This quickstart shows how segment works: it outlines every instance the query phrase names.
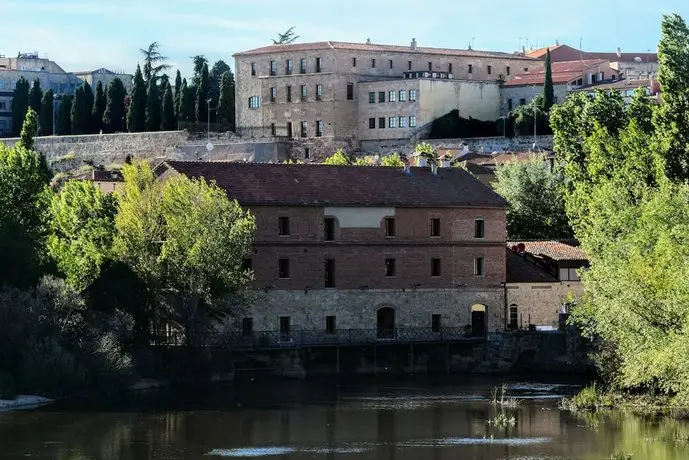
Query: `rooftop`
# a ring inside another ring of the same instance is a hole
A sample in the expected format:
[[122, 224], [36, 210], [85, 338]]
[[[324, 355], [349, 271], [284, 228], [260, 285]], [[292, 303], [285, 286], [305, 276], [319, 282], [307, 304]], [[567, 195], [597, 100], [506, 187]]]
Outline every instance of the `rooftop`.
[[227, 191], [228, 196], [243, 205], [339, 206], [452, 207], [507, 208], [505, 200], [462, 168], [439, 169], [437, 176], [432, 174], [429, 168], [411, 168], [411, 175], [406, 175], [401, 168], [374, 166], [347, 166], [251, 163], [235, 162], [198, 162], [164, 161], [154, 169], [158, 176], [170, 170], [195, 178], [203, 177]]
[[[573, 80], [581, 77], [586, 70], [599, 66], [609, 67], [609, 61], [601, 59], [586, 60], [555, 62], [551, 63], [552, 78], [554, 84], [566, 84]], [[507, 81], [502, 85], [507, 87], [514, 86], [540, 85], [544, 83], [545, 73], [545, 67], [541, 66], [522, 73], [516, 74], [513, 79]]]
[[506, 243], [508, 248], [522, 244], [524, 245], [524, 252], [556, 261], [587, 261], [588, 259], [585, 254], [578, 246], [577, 240], [536, 240], [534, 241], [511, 241]]
[[528, 260], [524, 257], [508, 249], [507, 248], [506, 263], [506, 281], [509, 283], [528, 283], [551, 282], [558, 282], [558, 279], [534, 263]]
[[623, 52], [589, 52], [580, 50], [563, 44], [564, 45], [553, 45], [529, 51], [526, 56], [540, 59], [544, 59], [549, 48], [552, 56], [554, 51], [558, 51], [569, 60], [572, 59], [581, 59], [585, 60], [596, 59], [604, 59], [613, 62], [634, 62], [636, 58], [640, 58], [642, 62], [658, 62], [658, 58], [657, 53], [653, 53], [647, 52], [643, 53]]

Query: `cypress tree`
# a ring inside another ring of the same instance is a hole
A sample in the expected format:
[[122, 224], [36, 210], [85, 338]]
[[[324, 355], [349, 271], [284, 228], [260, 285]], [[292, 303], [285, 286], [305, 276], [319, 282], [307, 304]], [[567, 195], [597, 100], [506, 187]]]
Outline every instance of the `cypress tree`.
[[29, 105], [29, 84], [22, 75], [17, 82], [13, 93], [12, 110], [12, 132], [15, 137], [19, 137]]
[[209, 74], [208, 65], [204, 63], [196, 92], [196, 123], [206, 123], [208, 114], [207, 111], [208, 106], [207, 100], [209, 88]]
[[147, 131], [159, 131], [161, 126], [161, 100], [156, 79], [151, 79], [148, 83], [145, 114], [146, 128]]
[[166, 86], [164, 93], [162, 107], [162, 117], [161, 128], [163, 131], [167, 131], [176, 129], [176, 123], [174, 111], [174, 102], [172, 93], [172, 89], [169, 83]]
[[27, 112], [26, 117], [23, 124], [18, 145], [28, 150], [33, 150], [34, 146], [34, 139], [37, 134], [38, 130], [38, 117], [37, 113], [30, 106]]
[[143, 132], [146, 128], [146, 89], [140, 66], [138, 64], [133, 81], [133, 85], [131, 91], [131, 104], [130, 104], [127, 116], [127, 127], [129, 132]]
[[176, 74], [174, 90], [174, 110], [175, 118], [179, 118], [179, 107], [182, 82], [181, 74], [179, 70], [177, 70]]
[[554, 92], [552, 76], [551, 62], [551, 58], [549, 48], [547, 51], [545, 62], [545, 76], [543, 94], [543, 110], [548, 111], [552, 106], [554, 102]]
[[228, 127], [229, 130], [234, 131], [235, 106], [234, 95], [234, 77], [231, 70], [229, 70], [222, 74], [220, 89], [220, 93], [217, 111], [217, 116], [218, 122]]
[[42, 97], [43, 97], [42, 90], [40, 84], [40, 79], [35, 79], [32, 87], [29, 93], [29, 107], [31, 107], [37, 115], [40, 114]]
[[83, 112], [83, 128], [85, 134], [90, 134], [96, 132], [95, 127], [93, 124], [92, 113], [95, 99], [92, 87], [88, 82], [84, 81], [83, 85], [83, 99], [81, 102], [81, 109]]
[[101, 81], [99, 81], [96, 88], [96, 93], [92, 111], [92, 121], [91, 125], [94, 133], [100, 132], [103, 128], [103, 118], [106, 108], [107, 101], [103, 86]]
[[84, 103], [85, 99], [84, 92], [84, 87], [80, 85], [75, 92], [74, 98], [72, 102], [70, 118], [71, 122], [71, 133], [77, 135], [86, 134], [88, 129], [88, 121], [90, 118], [90, 110], [89, 113], [89, 117], [86, 118], [85, 108]]
[[57, 117], [57, 124], [56, 128], [59, 135], [68, 135], [72, 133], [71, 128], [71, 113], [73, 96], [63, 95], [61, 101]]
[[39, 131], [40, 135], [47, 136], [53, 134], [54, 114], [54, 109], [53, 105], [54, 101], [54, 97], [52, 89], [48, 89], [43, 95], [39, 117]]
[[107, 90], [105, 111], [102, 118], [104, 131], [109, 133], [122, 132], [125, 130], [124, 118], [125, 116], [125, 105], [124, 101], [126, 96], [126, 91], [123, 83], [119, 78], [115, 78], [108, 86]]
[[186, 79], [184, 79], [182, 85], [180, 92], [179, 114], [180, 120], [186, 122], [190, 122], [194, 120], [194, 111], [193, 94], [192, 90], [188, 87]]

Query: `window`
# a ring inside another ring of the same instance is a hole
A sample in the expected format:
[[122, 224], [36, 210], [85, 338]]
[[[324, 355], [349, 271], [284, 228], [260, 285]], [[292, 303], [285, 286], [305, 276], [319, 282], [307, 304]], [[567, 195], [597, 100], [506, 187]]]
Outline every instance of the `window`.
[[248, 317], [246, 318], [242, 318], [242, 336], [244, 337], [248, 337], [252, 335], [253, 333], [253, 318]]
[[415, 89], [411, 89], [413, 90], [409, 90], [409, 101], [412, 102], [416, 101], [417, 99], [417, 90]]
[[385, 117], [379, 117], [379, 121], [378, 128], [380, 129], [384, 129], [385, 127]]
[[301, 99], [302, 101], [306, 101], [307, 95], [307, 89], [306, 85], [301, 85]]
[[510, 66], [507, 66], [506, 69], [506, 75], [508, 75], [509, 76], [511, 72]]
[[242, 271], [247, 271], [252, 270], [252, 259], [250, 258], [244, 258], [242, 262]]
[[393, 60], [391, 59], [389, 60], [388, 61], [388, 67], [389, 69], [393, 69]]
[[287, 59], [289, 60], [286, 60], [286, 73], [287, 75], [291, 75], [293, 71], [293, 63], [291, 59]]
[[290, 121], [291, 122], [287, 122], [287, 137], [292, 138], [293, 136], [292, 126], [292, 122]]
[[316, 99], [317, 101], [321, 101], [322, 99], [322, 84], [317, 84], [316, 87]]
[[249, 102], [248, 104], [250, 109], [255, 109], [260, 107], [260, 97], [258, 96], [253, 96], [249, 98]]
[[335, 241], [335, 218], [329, 217], [324, 218], [324, 241]]
[[305, 159], [309, 159], [310, 157], [310, 150], [307, 146], [307, 148], [304, 148], [304, 157]]
[[521, 98], [520, 101], [520, 106], [526, 105], [526, 100], [525, 98]]
[[574, 268], [561, 268], [559, 269], [560, 281], [579, 281], [580, 279], [576, 269]]
[[336, 330], [336, 316], [326, 316], [326, 333], [329, 334], [334, 334]]
[[528, 67], [525, 67], [524, 70], [524, 72], [528, 72]]
[[409, 127], [412, 128], [417, 126], [416, 117], [414, 116], [410, 116], [409, 119]]
[[0, 110], [7, 110], [7, 103], [4, 101], [0, 101]]
[[277, 62], [271, 60], [270, 63], [270, 76], [276, 76], [277, 74]]
[[374, 92], [369, 92], [369, 103], [375, 103], [376, 101], [376, 93]]
[[485, 236], [485, 227], [484, 220], [482, 219], [476, 219], [475, 222], [475, 238], [484, 238]]
[[407, 98], [407, 94], [406, 90], [400, 90], [399, 93], [399, 101], [402, 102], [406, 102]]
[[376, 119], [374, 118], [369, 118], [369, 129], [375, 129], [376, 125]]
[[396, 273], [395, 260], [394, 258], [386, 258], [385, 261], [385, 276], [388, 277], [394, 277]]
[[388, 101], [391, 102], [396, 102], [397, 100], [397, 91], [392, 90], [394, 91], [389, 91], [388, 96]]
[[509, 308], [509, 317], [508, 328], [514, 330], [518, 329], [518, 307], [516, 304], [512, 304]]
[[431, 324], [432, 332], [440, 332], [441, 328], [441, 315], [439, 314], [432, 314], [431, 320]]
[[402, 128], [406, 128], [407, 126], [407, 118], [403, 116], [400, 116], [399, 119], [399, 127]]
[[469, 64], [468, 67], [468, 72], [470, 75], [473, 71], [473, 67], [472, 64]]
[[411, 72], [412, 68], [412, 61], [408, 61], [408, 70], [410, 70]]
[[492, 71], [492, 67], [493, 66], [489, 65], [487, 67], [487, 74], [490, 75], [491, 75]]
[[429, 72], [432, 71], [432, 62], [428, 62], [428, 70]]
[[508, 100], [507, 98], [508, 111], [511, 112], [513, 108], [513, 101], [510, 97]]
[[291, 86], [287, 86], [286, 89], [286, 100], [287, 102], [291, 102], [292, 100], [292, 88]]
[[395, 235], [395, 219], [391, 217], [387, 217], [384, 221], [385, 229], [385, 236], [388, 237], [394, 237]]
[[270, 126], [271, 130], [271, 136], [276, 136], [276, 126], [274, 122], [272, 122]]
[[440, 277], [441, 275], [441, 259], [439, 258], [432, 258], [431, 261], [431, 276], [434, 277]]
[[307, 59], [304, 58], [300, 59], [300, 72], [301, 74], [305, 74], [306, 72], [306, 60]]
[[290, 224], [289, 217], [283, 216], [282, 216], [278, 218], [278, 234], [283, 236], [288, 235], [290, 235]]
[[478, 257], [474, 259], [474, 275], [479, 276], [483, 276], [484, 274], [484, 258], [482, 257]]
[[300, 136], [304, 138], [308, 136], [308, 126], [306, 121], [302, 121], [301, 123], [301, 127]]
[[317, 120], [316, 123], [316, 137], [322, 137], [323, 133], [324, 127], [323, 121], [319, 120]]
[[347, 85], [346, 96], [347, 100], [351, 100], [350, 101], [354, 99], [353, 94], [354, 87], [353, 83], [348, 83]]
[[289, 259], [279, 259], [279, 278], [282, 279], [286, 279], [290, 278], [290, 263]]
[[252, 76], [256, 76], [256, 65], [253, 61], [251, 64], [251, 74]]
[[389, 117], [388, 120], [388, 127], [391, 128], [396, 128], [397, 126], [397, 117]]
[[372, 59], [371, 60], [371, 68], [376, 68], [376, 59], [374, 58]]
[[316, 60], [316, 73], [320, 73], [322, 70], [322, 61], [320, 57], [317, 57]]
[[352, 67], [356, 67], [357, 65], [357, 59], [358, 58], [354, 57], [352, 59]]
[[385, 93], [384, 91], [380, 91], [379, 93], [378, 91], [378, 102], [380, 103], [384, 103], [385, 101]]
[[280, 335], [280, 340], [289, 340], [290, 324], [291, 320], [290, 317], [280, 317], [279, 319]]
[[430, 235], [432, 237], [438, 237], [440, 236], [441, 228], [441, 223], [440, 218], [431, 218], [430, 223], [431, 224]]
[[276, 98], [277, 92], [275, 87], [271, 87], [270, 90], [270, 102], [274, 103], [276, 100]]
[[335, 259], [325, 259], [325, 288], [331, 288], [335, 287]]

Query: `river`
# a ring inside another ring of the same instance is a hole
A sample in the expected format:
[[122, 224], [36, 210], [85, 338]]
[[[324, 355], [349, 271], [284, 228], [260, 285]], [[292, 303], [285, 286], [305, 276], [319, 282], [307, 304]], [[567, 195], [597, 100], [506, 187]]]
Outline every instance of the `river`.
[[[575, 415], [558, 409], [558, 398], [576, 391], [578, 385], [556, 380], [453, 376], [441, 379], [423, 377], [348, 381], [299, 381], [247, 382], [190, 393], [162, 392], [113, 401], [56, 404], [35, 410], [0, 413], [0, 459], [133, 460], [252, 458], [287, 460], [309, 459], [394, 460], [601, 459], [621, 459], [668, 460], [689, 459], [689, 423], [670, 420], [649, 420], [614, 412], [604, 415]], [[490, 403], [492, 389], [506, 382], [507, 394], [522, 400], [517, 408], [503, 410], [508, 419], [515, 417], [513, 426], [492, 427], [488, 422], [502, 411]]]

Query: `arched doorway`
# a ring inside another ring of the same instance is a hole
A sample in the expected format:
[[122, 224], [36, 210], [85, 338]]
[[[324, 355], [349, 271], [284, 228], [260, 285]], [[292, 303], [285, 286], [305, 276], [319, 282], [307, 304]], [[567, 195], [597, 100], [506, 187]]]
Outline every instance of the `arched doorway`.
[[395, 339], [395, 310], [391, 307], [383, 307], [377, 310], [377, 339]]
[[486, 325], [485, 321], [486, 309], [485, 305], [480, 304], [476, 304], [471, 307], [471, 324], [472, 336], [479, 337], [485, 335]]

